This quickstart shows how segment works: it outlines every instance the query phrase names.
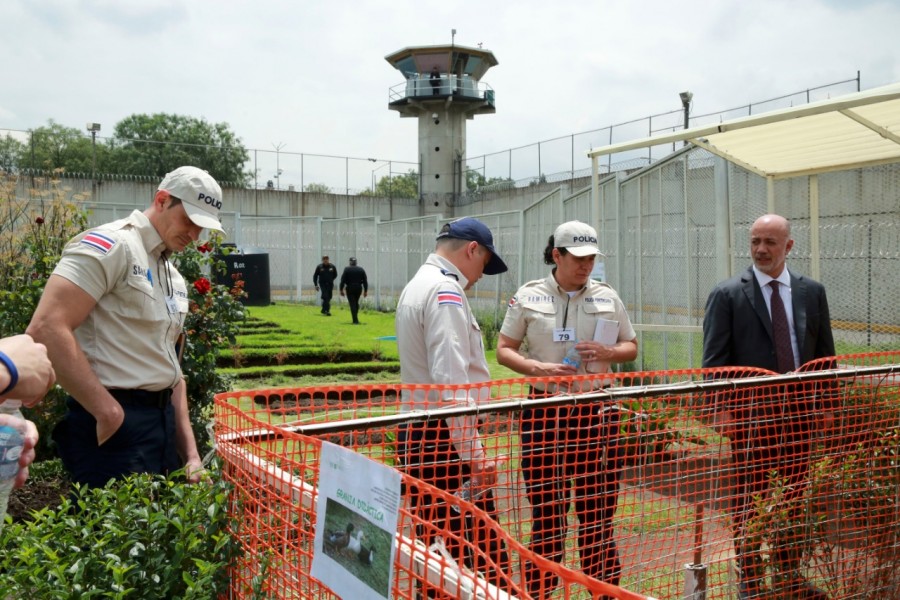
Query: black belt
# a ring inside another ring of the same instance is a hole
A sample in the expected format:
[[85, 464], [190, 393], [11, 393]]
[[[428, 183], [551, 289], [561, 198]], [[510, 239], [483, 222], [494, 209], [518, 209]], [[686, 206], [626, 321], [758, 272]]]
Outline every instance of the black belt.
[[108, 389], [109, 393], [123, 406], [127, 405], [162, 409], [167, 407], [171, 400], [172, 393], [172, 389], [165, 389], [158, 391], [151, 391], [135, 389]]

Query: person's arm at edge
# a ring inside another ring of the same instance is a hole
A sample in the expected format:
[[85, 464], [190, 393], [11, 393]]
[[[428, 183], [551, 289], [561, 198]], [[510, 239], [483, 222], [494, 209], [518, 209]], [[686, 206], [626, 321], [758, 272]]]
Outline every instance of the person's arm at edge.
[[191, 483], [196, 483], [200, 481], [203, 470], [202, 462], [197, 447], [195, 437], [190, 420], [185, 381], [182, 377], [173, 389], [172, 398], [175, 420], [175, 438], [176, 448], [183, 463], [187, 480]]
[[100, 445], [106, 442], [120, 427], [124, 419], [124, 412], [121, 406], [107, 391], [91, 368], [87, 359], [74, 336], [74, 332], [96, 305], [94, 298], [67, 278], [53, 274], [48, 280], [41, 298], [26, 332], [37, 341], [46, 345], [51, 362], [55, 369], [60, 385], [97, 419], [97, 438]]
[[[37, 343], [27, 334], [5, 337], [0, 342], [0, 352], [4, 353], [14, 365], [18, 374], [18, 380], [15, 386], [4, 395], [0, 395], [0, 402], [9, 398], [19, 399], [25, 407], [31, 407], [38, 403], [46, 394], [56, 381], [56, 377], [47, 353], [45, 344]], [[0, 390], [6, 389], [11, 382], [12, 374], [4, 365], [0, 365]]]

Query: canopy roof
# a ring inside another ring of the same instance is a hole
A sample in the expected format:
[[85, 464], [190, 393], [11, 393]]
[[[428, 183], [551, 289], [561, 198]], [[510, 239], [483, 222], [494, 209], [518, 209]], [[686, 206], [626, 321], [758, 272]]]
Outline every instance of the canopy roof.
[[900, 82], [886, 86], [800, 106], [741, 118], [712, 125], [696, 127], [676, 132], [603, 147], [587, 153], [591, 158], [629, 150], [686, 140], [760, 175], [777, 179], [891, 163], [900, 161]]
[[486, 49], [455, 45], [433, 45], [425, 46], [406, 47], [385, 57], [388, 62], [403, 73], [408, 78], [417, 74], [428, 74], [434, 67], [441, 73], [453, 73], [459, 75], [466, 74], [479, 81], [488, 69], [499, 64], [492, 52]]

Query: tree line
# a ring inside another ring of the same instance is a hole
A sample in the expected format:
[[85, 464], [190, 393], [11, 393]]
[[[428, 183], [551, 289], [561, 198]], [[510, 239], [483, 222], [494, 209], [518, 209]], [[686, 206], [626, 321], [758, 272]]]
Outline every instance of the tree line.
[[[68, 173], [81, 173], [100, 177], [104, 174], [129, 175], [161, 178], [177, 167], [188, 164], [207, 170], [218, 182], [238, 186], [248, 186], [253, 180], [253, 170], [246, 168], [250, 157], [248, 150], [227, 123], [210, 123], [203, 119], [174, 114], [132, 114], [116, 124], [111, 135], [95, 139], [77, 128], [67, 127], [50, 119], [46, 125], [30, 131], [25, 141], [8, 134], [0, 138], [0, 169], [12, 172], [27, 170], [50, 172], [61, 170]], [[419, 174], [411, 168], [407, 173], [384, 176], [377, 183], [374, 190], [366, 190], [359, 194], [383, 197], [414, 198], [419, 197]], [[466, 169], [466, 188], [471, 191], [498, 184], [513, 184], [509, 178], [485, 178], [478, 170]], [[305, 192], [331, 193], [331, 189], [321, 183], [309, 183]]]
[[249, 159], [248, 151], [227, 123], [210, 123], [203, 119], [173, 114], [158, 113], [154, 114], [133, 114], [116, 124], [111, 136], [100, 139], [93, 139], [77, 128], [67, 127], [52, 120], [47, 125], [31, 130], [27, 140], [22, 141], [8, 134], [0, 139], [0, 168], [11, 171], [31, 169], [45, 171], [63, 170], [72, 173], [113, 173], [117, 175], [136, 175], [162, 178], [168, 172], [182, 165], [190, 164], [204, 169], [220, 182], [246, 186], [252, 179], [252, 171], [244, 168]]

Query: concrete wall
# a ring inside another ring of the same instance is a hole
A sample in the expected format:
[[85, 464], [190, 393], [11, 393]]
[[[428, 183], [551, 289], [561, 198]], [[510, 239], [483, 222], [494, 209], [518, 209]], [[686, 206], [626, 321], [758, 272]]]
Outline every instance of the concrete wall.
[[[295, 217], [351, 218], [376, 215], [380, 220], [389, 220], [419, 217], [422, 213], [419, 202], [414, 199], [377, 197], [322, 193], [311, 193], [281, 190], [236, 188], [223, 188], [224, 204], [222, 211], [250, 216], [270, 217], [274, 216]], [[63, 178], [56, 184], [39, 177], [21, 176], [17, 182], [17, 197], [28, 197], [30, 188], [45, 189], [57, 184], [76, 199], [86, 201], [92, 204], [114, 206], [120, 209], [129, 206], [144, 208], [151, 203], [159, 182], [155, 180], [104, 180], [93, 186], [89, 179]]]

